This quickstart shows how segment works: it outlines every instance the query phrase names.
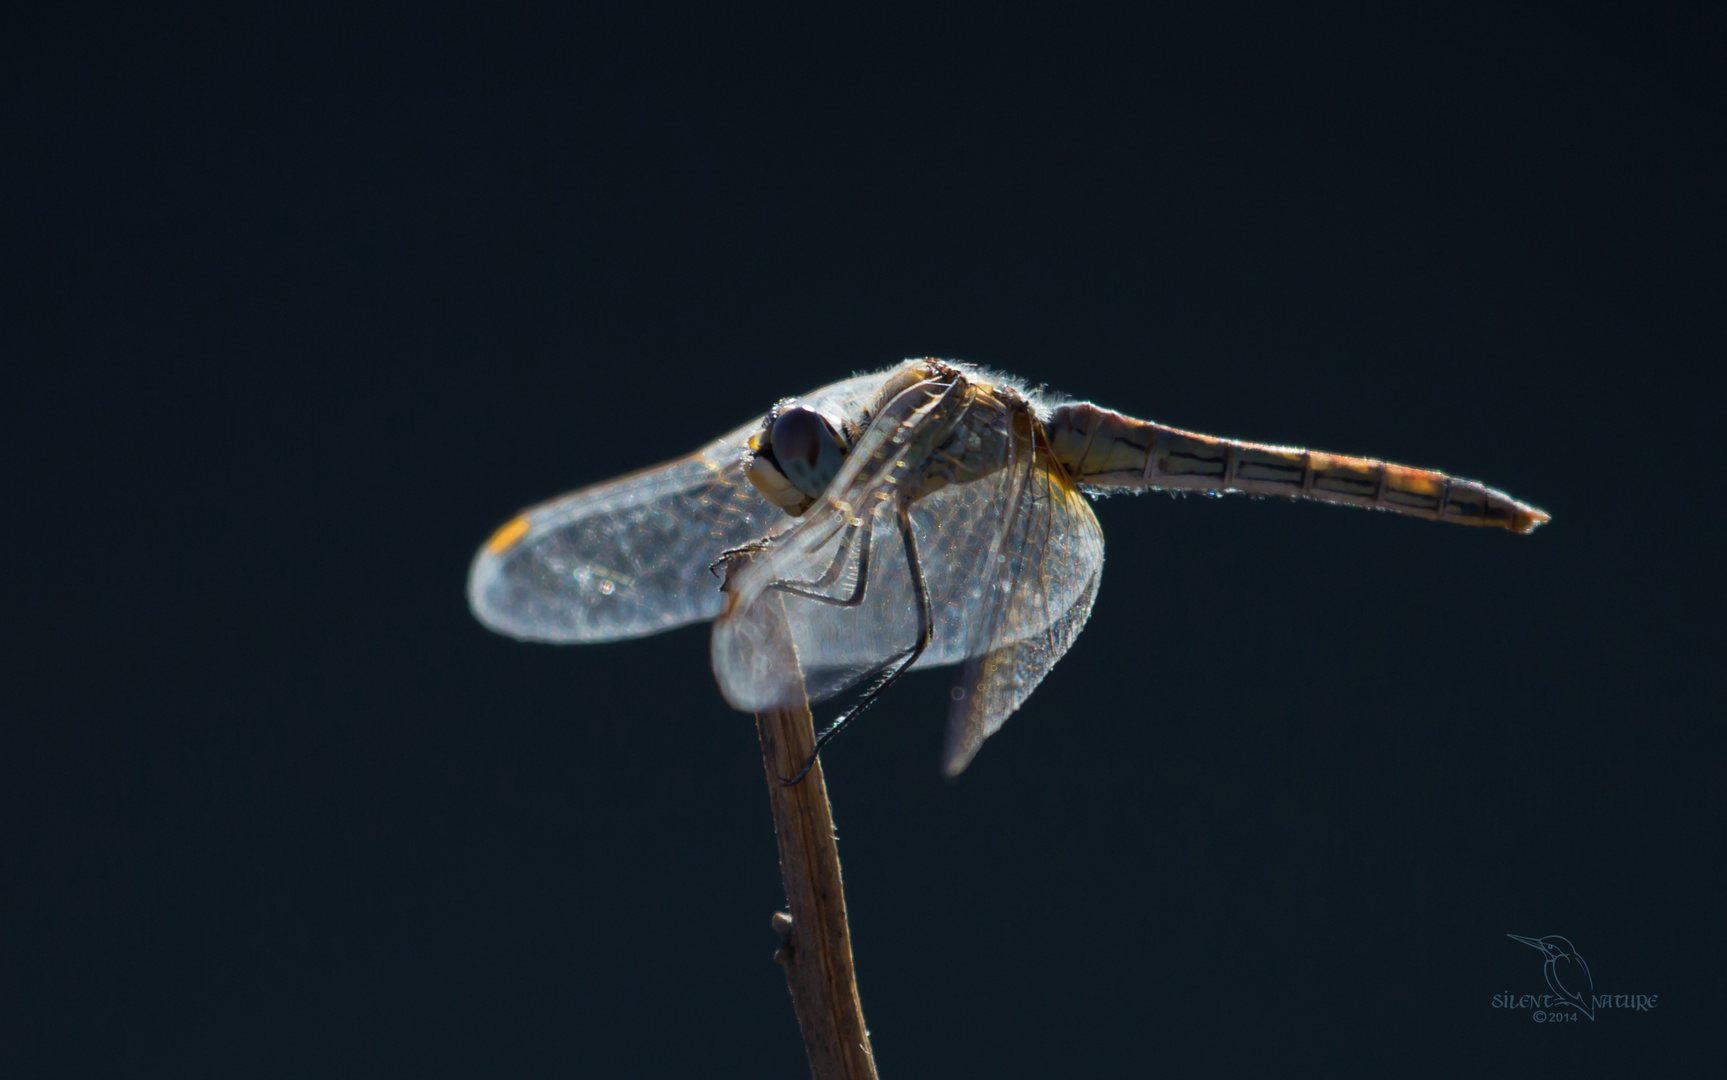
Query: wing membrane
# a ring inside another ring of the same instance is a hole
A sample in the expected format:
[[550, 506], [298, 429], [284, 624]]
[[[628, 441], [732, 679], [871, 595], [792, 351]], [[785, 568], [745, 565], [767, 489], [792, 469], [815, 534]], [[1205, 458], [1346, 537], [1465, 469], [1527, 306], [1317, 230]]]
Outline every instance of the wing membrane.
[[1026, 699], [1068, 649], [1089, 616], [1100, 578], [1103, 558], [1103, 535], [1088, 502], [1053, 460], [1039, 432], [1017, 432], [1009, 453], [1008, 480], [1002, 491], [1004, 517], [995, 552], [985, 565], [993, 572], [984, 590], [987, 601], [982, 614], [971, 622], [966, 665], [953, 694], [943, 771], [951, 778], [964, 770], [982, 745]]
[[743, 472], [744, 443], [760, 425], [752, 423], [688, 457], [645, 472], [591, 487], [527, 510], [498, 532], [475, 558], [469, 578], [469, 603], [482, 624], [517, 639], [553, 642], [593, 642], [640, 636], [717, 616], [724, 600], [708, 567], [722, 551], [760, 538], [786, 518], [751, 486]]
[[[468, 597], [475, 616], [492, 630], [519, 639], [560, 643], [593, 642], [641, 636], [716, 617], [725, 603], [709, 567], [723, 551], [759, 540], [792, 520], [757, 493], [743, 472], [748, 438], [761, 427], [759, 418], [680, 460], [569, 494], [523, 512], [495, 534], [475, 557], [469, 576]], [[838, 382], [798, 400], [800, 404], [842, 415], [874, 394], [886, 374], [872, 374]]]

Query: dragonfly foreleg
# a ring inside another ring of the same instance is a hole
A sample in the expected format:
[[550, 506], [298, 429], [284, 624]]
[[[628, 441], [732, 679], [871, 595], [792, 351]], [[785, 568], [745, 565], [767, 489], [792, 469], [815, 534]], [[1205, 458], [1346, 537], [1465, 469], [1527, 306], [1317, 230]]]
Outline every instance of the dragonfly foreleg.
[[897, 522], [904, 548], [915, 601], [914, 607], [918, 620], [917, 640], [903, 655], [903, 659], [895, 657], [874, 669], [864, 678], [879, 676], [854, 704], [817, 738], [805, 764], [794, 777], [781, 780], [787, 787], [799, 783], [809, 773], [826, 744], [867, 709], [919, 659], [933, 639], [933, 619], [919, 559], [909, 513], [909, 503], [902, 502], [898, 507]]
[[719, 555], [709, 566], [709, 572], [717, 577], [723, 576], [720, 569], [728, 566], [731, 560], [741, 556], [755, 554], [770, 549], [776, 538], [768, 536], [722, 551]]
[[[772, 582], [768, 587], [800, 597], [838, 606], [856, 606], [862, 603], [867, 585], [873, 518], [865, 518], [855, 525], [847, 525], [838, 550], [828, 567], [819, 578], [809, 581], [797, 581], [783, 580]], [[823, 591], [840, 579], [849, 560], [851, 549], [859, 534], [856, 583], [849, 597], [841, 598], [829, 595]]]

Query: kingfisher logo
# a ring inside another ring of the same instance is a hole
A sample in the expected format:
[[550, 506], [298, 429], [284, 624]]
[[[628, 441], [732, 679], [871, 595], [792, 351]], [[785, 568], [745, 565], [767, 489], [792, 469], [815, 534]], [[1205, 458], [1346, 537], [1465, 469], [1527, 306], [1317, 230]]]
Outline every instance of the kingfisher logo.
[[1509, 938], [1539, 951], [1544, 959], [1542, 972], [1549, 994], [1518, 994], [1507, 992], [1494, 995], [1492, 1007], [1517, 1010], [1529, 1009], [1534, 1022], [1575, 1022], [1582, 1016], [1595, 1021], [1597, 1010], [1616, 1009], [1647, 1012], [1655, 1008], [1659, 994], [1597, 994], [1589, 966], [1567, 938], [1557, 935], [1535, 938], [1507, 933]]

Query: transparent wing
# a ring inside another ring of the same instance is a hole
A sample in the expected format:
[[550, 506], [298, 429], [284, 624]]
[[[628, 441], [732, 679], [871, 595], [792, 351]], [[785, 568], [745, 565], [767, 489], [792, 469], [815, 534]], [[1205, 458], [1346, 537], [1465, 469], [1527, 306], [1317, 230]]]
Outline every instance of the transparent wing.
[[995, 571], [984, 592], [984, 613], [971, 621], [966, 667], [953, 692], [943, 770], [951, 778], [964, 770], [983, 743], [1020, 706], [1072, 644], [1088, 618], [1100, 579], [1103, 560], [1103, 534], [1087, 500], [1054, 460], [1040, 432], [1014, 439], [1008, 471], [1014, 479], [1002, 489], [1007, 527], [998, 533], [998, 548], [987, 562]]
[[708, 567], [721, 552], [762, 537], [787, 518], [755, 491], [743, 472], [744, 445], [760, 424], [751, 424], [678, 461], [591, 487], [527, 510], [498, 531], [476, 555], [469, 577], [468, 597], [475, 616], [491, 630], [519, 639], [555, 642], [602, 641], [650, 634], [718, 615], [723, 598]]
[[[504, 526], [475, 554], [467, 590], [474, 615], [491, 630], [519, 639], [565, 643], [602, 641], [646, 635], [718, 616], [725, 600], [709, 567], [723, 551], [759, 540], [792, 520], [753, 489], [743, 471], [748, 438], [761, 427], [759, 418], [680, 460], [570, 494], [527, 510]], [[800, 399], [800, 404], [841, 413], [870, 398], [885, 376], [871, 375], [839, 382]]]
[[[778, 622], [752, 610], [758, 605], [781, 600], [809, 698], [818, 701], [845, 690], [908, 652], [917, 640], [918, 620], [911, 571], [896, 521], [893, 477], [897, 447], [916, 440], [894, 428], [944, 422], [939, 406], [927, 400], [897, 401], [883, 410], [833, 483], [837, 496], [818, 506], [729, 582], [734, 605], [715, 627], [713, 659], [722, 691], [734, 707], [754, 712], [783, 705], [791, 682], [783, 671], [764, 669], [756, 658], [755, 640]], [[1037, 640], [1017, 666], [1025, 683], [1018, 696], [991, 694], [983, 701], [1000, 716], [984, 715], [993, 732], [1068, 646], [1089, 611], [1102, 561], [1101, 533], [1086, 501], [1064, 480], [1057, 500], [1047, 458], [1037, 460], [1029, 416], [1021, 414], [1026, 429], [1005, 440], [999, 467], [976, 481], [944, 487], [911, 505], [910, 524], [932, 614], [933, 639], [915, 667], [957, 664], [972, 654], [1024, 638]], [[1013, 574], [1038, 590], [1022, 604], [1006, 605]], [[771, 587], [788, 581], [829, 598], [824, 601]]]

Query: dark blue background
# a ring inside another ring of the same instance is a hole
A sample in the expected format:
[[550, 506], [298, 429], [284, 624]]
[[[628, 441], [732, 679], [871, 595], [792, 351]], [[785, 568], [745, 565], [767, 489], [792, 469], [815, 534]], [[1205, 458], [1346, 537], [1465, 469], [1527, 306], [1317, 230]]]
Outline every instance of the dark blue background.
[[[1671, 1076], [1697, 1069], [1722, 1019], [1719, 368], [1723, 352], [1724, 24], [1713, 5], [1654, 6], [1312, 13], [1229, 5], [1128, 17], [941, 7], [895, 14], [645, 14], [618, 22], [563, 4], [481, 14], [343, 5], [279, 14], [74, 7], [0, 35], [0, 472], [6, 486], [0, 811], [0, 1060], [12, 1075], [801, 1075], [804, 1063], [768, 923], [782, 896], [753, 725], [721, 703], [706, 667], [705, 628], [593, 649], [532, 648], [487, 635], [464, 608], [466, 561], [487, 532], [523, 504], [686, 452], [789, 395], [915, 354], [967, 358], [1135, 414], [1205, 431], [1384, 457], [1486, 480], [1555, 514], [1530, 538], [1274, 501], [1122, 498], [1100, 504], [1109, 556], [1095, 616], [1072, 652], [957, 784], [938, 777], [947, 674], [913, 676], [827, 755], [863, 996], [883, 1077], [1181, 1074], [1316, 1067], [1338, 1074], [1540, 1073], [1558, 1063]], [[1539, 957], [1504, 934], [1570, 936], [1604, 992], [1660, 994], [1658, 1010], [1545, 1027], [1490, 1004], [1495, 993], [1543, 991]]]

